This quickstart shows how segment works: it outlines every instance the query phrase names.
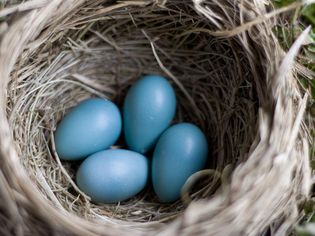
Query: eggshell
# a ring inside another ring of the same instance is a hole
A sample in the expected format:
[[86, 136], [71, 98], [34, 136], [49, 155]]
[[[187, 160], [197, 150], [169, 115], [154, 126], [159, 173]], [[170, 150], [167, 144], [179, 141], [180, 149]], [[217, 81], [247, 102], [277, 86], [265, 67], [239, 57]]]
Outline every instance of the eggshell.
[[161, 134], [170, 124], [175, 115], [176, 107], [176, 100], [175, 93], [171, 85], [164, 77], [157, 75], [147, 75], [139, 80], [130, 88], [124, 101], [123, 114], [124, 136], [129, 149], [141, 153], [145, 153], [153, 147]]
[[119, 110], [115, 104], [108, 100], [97, 98], [92, 98], [82, 102], [71, 110], [62, 120], [59, 124], [55, 133], [55, 142], [56, 150], [60, 159], [67, 160], [79, 160], [101, 150], [108, 148], [115, 143], [121, 133], [122, 123], [121, 115]]
[[148, 161], [146, 157], [138, 153], [129, 150], [115, 149], [110, 149], [93, 154], [83, 161], [77, 172], [76, 181], [80, 189], [88, 195], [89, 195], [94, 202], [105, 203], [114, 203], [125, 200], [139, 193], [146, 185], [148, 177]]
[[208, 146], [206, 138], [202, 131], [195, 125], [188, 123], [182, 123], [171, 126], [161, 136], [158, 141], [154, 151], [152, 163], [152, 179], [154, 190], [161, 202], [172, 202], [177, 200], [180, 196], [180, 192], [182, 187], [189, 176], [205, 167], [208, 153]]

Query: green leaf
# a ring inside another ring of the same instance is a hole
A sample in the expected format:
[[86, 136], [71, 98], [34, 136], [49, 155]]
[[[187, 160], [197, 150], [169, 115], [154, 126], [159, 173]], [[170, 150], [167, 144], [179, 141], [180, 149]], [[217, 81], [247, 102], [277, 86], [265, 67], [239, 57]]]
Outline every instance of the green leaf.
[[311, 45], [308, 46], [308, 51], [313, 52], [311, 53], [315, 53], [315, 44]]
[[[314, 204], [315, 204], [313, 200], [309, 200], [305, 202], [303, 208], [306, 215], [312, 214], [314, 211]], [[311, 168], [314, 169], [315, 169], [315, 161], [311, 161]]]
[[304, 8], [303, 9], [301, 13], [302, 17], [309, 23], [313, 25], [315, 28], [315, 4], [311, 4], [309, 5]]
[[289, 5], [297, 0], [274, 0], [274, 2], [277, 7], [281, 7]]
[[315, 223], [308, 223], [304, 226], [298, 226], [296, 227], [296, 231], [298, 236], [315, 236]]

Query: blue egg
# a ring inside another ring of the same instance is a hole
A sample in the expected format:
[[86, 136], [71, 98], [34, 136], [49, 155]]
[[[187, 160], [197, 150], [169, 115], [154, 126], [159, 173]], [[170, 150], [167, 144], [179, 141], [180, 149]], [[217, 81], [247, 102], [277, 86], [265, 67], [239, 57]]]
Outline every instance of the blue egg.
[[55, 142], [56, 150], [60, 158], [64, 160], [80, 160], [94, 153], [107, 148], [114, 144], [120, 136], [122, 125], [122, 121], [120, 112], [116, 105], [111, 102], [111, 101], [99, 98], [92, 98], [94, 99], [89, 99], [82, 102], [71, 110], [63, 119], [59, 124], [55, 133]]
[[132, 86], [128, 92], [124, 102], [123, 113], [124, 134], [127, 145], [131, 150], [141, 153], [145, 153], [153, 147], [161, 134], [170, 124], [176, 112], [176, 99], [174, 90], [168, 81], [160, 75], [147, 75], [140, 79]]
[[148, 161], [146, 157], [138, 153], [129, 150], [111, 149], [96, 153], [85, 159], [77, 171], [76, 180], [78, 187], [89, 196], [91, 197], [92, 201], [100, 203], [114, 203], [125, 200], [136, 195], [138, 193], [145, 187], [148, 179]]
[[194, 173], [204, 168], [206, 163], [208, 152], [208, 146], [206, 138], [202, 131], [195, 125], [188, 123], [181, 123], [172, 126], [165, 131], [161, 136], [158, 141], [154, 151], [152, 163], [152, 179], [154, 190], [161, 202], [172, 202], [177, 200], [180, 196], [181, 188], [189, 177]]

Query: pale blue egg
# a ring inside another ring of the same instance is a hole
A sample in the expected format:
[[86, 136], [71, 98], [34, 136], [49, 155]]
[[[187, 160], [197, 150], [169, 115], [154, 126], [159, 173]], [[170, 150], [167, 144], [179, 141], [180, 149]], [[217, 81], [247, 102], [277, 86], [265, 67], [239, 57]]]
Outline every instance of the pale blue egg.
[[208, 146], [206, 137], [198, 127], [189, 123], [182, 123], [171, 126], [162, 134], [157, 143], [154, 151], [152, 163], [152, 179], [154, 190], [161, 202], [172, 202], [177, 200], [180, 196], [181, 188], [189, 177], [194, 173], [204, 168], [205, 166], [208, 154]]
[[64, 160], [77, 160], [82, 159], [98, 151], [108, 148], [116, 142], [120, 135], [122, 127], [122, 121], [120, 112], [115, 104], [108, 100], [97, 98], [92, 98], [82, 102], [72, 109], [62, 120], [59, 124], [55, 133], [55, 142], [56, 150], [60, 158]]
[[77, 172], [76, 181], [79, 188], [89, 196], [91, 197], [92, 201], [100, 203], [116, 203], [120, 201], [123, 201], [134, 196], [142, 190], [146, 185], [148, 178], [148, 161], [146, 157], [138, 153], [128, 150], [114, 149], [110, 149], [93, 154], [83, 161]]
[[175, 93], [171, 85], [164, 77], [157, 75], [147, 75], [139, 80], [132, 86], [128, 92], [124, 102], [123, 113], [123, 118], [124, 134], [127, 145], [131, 150], [141, 153], [145, 153], [153, 147], [161, 134], [170, 124], [176, 112], [176, 100]]

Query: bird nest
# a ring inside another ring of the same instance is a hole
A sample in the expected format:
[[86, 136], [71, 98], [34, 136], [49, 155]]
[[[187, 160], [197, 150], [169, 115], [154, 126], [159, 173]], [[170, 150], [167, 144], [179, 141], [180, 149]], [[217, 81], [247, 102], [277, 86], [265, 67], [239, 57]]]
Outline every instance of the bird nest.
[[[298, 216], [298, 204], [308, 196], [310, 184], [310, 173], [308, 155], [307, 127], [303, 122], [303, 113], [306, 105], [307, 97], [299, 88], [293, 59], [307, 32], [302, 34], [287, 55], [283, 52], [272, 30], [274, 25], [278, 23], [278, 14], [296, 8], [297, 4], [275, 11], [269, 1], [231, 0], [195, 0], [191, 1], [171, 0], [166, 1], [56, 0], [52, 1], [31, 1], [2, 10], [0, 57], [0, 95], [1, 99], [0, 120], [0, 142], [1, 168], [0, 179], [2, 235], [45, 235], [49, 234], [74, 235], [257, 235], [271, 227], [275, 233], [286, 233]], [[101, 97], [109, 99], [121, 106], [127, 90], [143, 74], [160, 74], [169, 79], [175, 89], [178, 103], [175, 122], [186, 121], [197, 124], [204, 132], [208, 139], [210, 151], [207, 169], [198, 173], [187, 183], [181, 200], [171, 204], [159, 204], [150, 186], [132, 199], [118, 204], [95, 204], [79, 190], [74, 180], [78, 163], [60, 161], [55, 151], [53, 137], [56, 126], [67, 110], [86, 98]]]

